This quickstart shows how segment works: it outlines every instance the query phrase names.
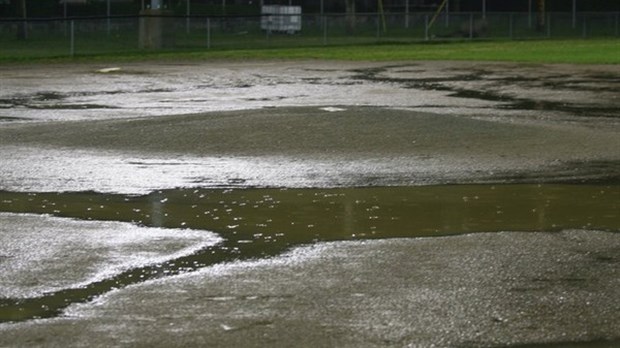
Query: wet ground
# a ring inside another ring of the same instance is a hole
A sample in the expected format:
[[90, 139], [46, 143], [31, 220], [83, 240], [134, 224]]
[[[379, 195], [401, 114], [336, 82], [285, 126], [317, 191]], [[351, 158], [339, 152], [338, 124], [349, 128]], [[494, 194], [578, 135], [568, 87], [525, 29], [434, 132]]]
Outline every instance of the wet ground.
[[116, 70], [93, 64], [0, 67], [0, 222], [0, 298], [0, 346], [120, 345], [313, 346], [504, 346], [539, 345], [612, 346], [620, 340], [619, 262], [620, 238], [620, 67], [611, 66], [528, 65], [454, 62], [383, 63], [311, 62], [164, 63], [122, 64]]

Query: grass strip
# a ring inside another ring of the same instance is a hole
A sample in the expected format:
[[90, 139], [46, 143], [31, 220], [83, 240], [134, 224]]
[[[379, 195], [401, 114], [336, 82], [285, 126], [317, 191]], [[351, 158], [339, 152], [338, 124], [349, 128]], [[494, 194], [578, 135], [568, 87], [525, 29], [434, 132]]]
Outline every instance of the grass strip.
[[260, 59], [264, 60], [283, 59], [316, 59], [362, 61], [391, 61], [438, 60], [501, 61], [539, 63], [606, 64], [620, 64], [620, 39], [602, 39], [574, 40], [567, 40], [484, 41], [448, 42], [390, 43], [292, 48], [270, 48], [252, 49], [161, 51], [140, 51], [125, 53], [110, 53], [49, 58], [26, 57], [22, 58], [0, 56], [0, 63], [25, 62], [113, 61], [174, 60], [241, 60]]

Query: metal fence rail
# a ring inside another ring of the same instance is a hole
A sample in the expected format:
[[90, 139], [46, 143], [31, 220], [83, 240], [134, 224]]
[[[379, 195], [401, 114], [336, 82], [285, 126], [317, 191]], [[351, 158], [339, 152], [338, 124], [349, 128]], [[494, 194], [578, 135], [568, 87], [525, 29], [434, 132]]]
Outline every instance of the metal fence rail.
[[[133, 16], [20, 20], [0, 20], [0, 58], [45, 57], [115, 53], [127, 53], [157, 50], [173, 51], [184, 50], [211, 50], [358, 44], [385, 42], [411, 42], [441, 40], [520, 39], [543, 38], [576, 38], [619, 37], [620, 13], [579, 13], [576, 17], [571, 13], [548, 13], [542, 24], [529, 13], [459, 13], [443, 14], [433, 21], [433, 13], [359, 13], [352, 17], [341, 14], [315, 15], [301, 15], [300, 29], [293, 32], [264, 30], [265, 19], [260, 16], [241, 17], [171, 16]], [[158, 20], [158, 41], [154, 44], [150, 40], [153, 33], [144, 33], [152, 20]]]

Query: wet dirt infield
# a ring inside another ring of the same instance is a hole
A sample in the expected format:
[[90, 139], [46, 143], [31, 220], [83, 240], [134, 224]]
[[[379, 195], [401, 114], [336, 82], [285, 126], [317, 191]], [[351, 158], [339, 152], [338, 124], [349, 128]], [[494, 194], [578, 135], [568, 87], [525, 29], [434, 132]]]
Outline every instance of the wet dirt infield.
[[0, 269], [7, 269], [0, 278], [0, 346], [284, 346], [453, 347], [539, 346], [611, 347], [620, 343], [620, 257], [620, 67], [460, 62], [394, 62], [265, 61], [229, 62], [197, 62], [0, 66], [0, 241]]

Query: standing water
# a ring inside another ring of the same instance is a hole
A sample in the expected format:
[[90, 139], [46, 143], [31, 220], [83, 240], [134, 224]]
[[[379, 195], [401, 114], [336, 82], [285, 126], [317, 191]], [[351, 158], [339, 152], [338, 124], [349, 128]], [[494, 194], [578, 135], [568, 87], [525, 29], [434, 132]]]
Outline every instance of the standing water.
[[123, 221], [142, 226], [179, 229], [179, 233], [185, 229], [212, 231], [223, 237], [223, 241], [179, 258], [127, 270], [87, 285], [46, 293], [34, 298], [18, 299], [7, 298], [0, 300], [0, 321], [17, 321], [58, 315], [62, 309], [73, 303], [87, 301], [110, 290], [153, 279], [192, 271], [218, 263], [276, 256], [296, 246], [326, 241], [440, 236], [481, 232], [508, 231], [558, 231], [571, 229], [620, 231], [620, 185], [444, 185], [440, 186], [307, 189], [252, 188], [244, 189], [185, 189], [163, 190], [140, 196], [86, 192], [72, 193], [25, 193], [3, 192], [0, 210], [5, 212], [47, 214], [84, 220]]

